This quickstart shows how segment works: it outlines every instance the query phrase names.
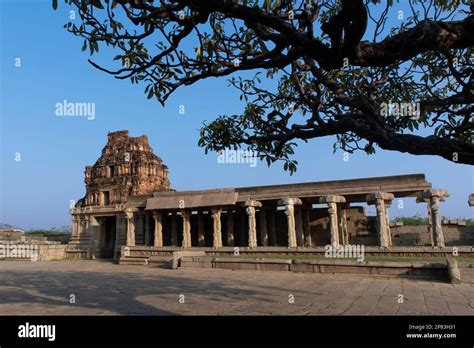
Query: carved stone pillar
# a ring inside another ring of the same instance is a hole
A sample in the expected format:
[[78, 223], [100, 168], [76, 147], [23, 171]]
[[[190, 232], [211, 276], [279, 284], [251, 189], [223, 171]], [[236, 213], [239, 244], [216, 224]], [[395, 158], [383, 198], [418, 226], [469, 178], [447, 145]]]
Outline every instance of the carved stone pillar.
[[204, 247], [205, 245], [205, 228], [203, 211], [199, 210], [197, 215], [198, 233], [198, 246]]
[[339, 244], [344, 245], [346, 244], [345, 237], [343, 229], [342, 216], [342, 208], [341, 204], [337, 204], [336, 206], [337, 210], [338, 231], [338, 236]]
[[296, 226], [294, 210], [295, 210], [294, 206], [303, 204], [299, 198], [285, 198], [278, 201], [278, 205], [284, 206], [285, 210], [285, 214], [287, 218], [288, 248], [297, 248]]
[[221, 221], [221, 215], [222, 209], [220, 208], [211, 208], [211, 216], [213, 220], [213, 248], [221, 248], [222, 246], [222, 242]]
[[429, 198], [425, 198], [423, 197], [423, 193], [422, 193], [418, 195], [416, 199], [416, 203], [426, 203], [427, 211], [427, 218], [428, 222], [427, 231], [429, 235], [430, 239], [430, 243], [432, 247], [435, 246], [435, 242], [433, 237], [432, 224], [432, 214], [431, 210], [430, 199]]
[[266, 215], [267, 209], [263, 207], [260, 210], [259, 218], [260, 226], [260, 245], [263, 246], [268, 246], [268, 232]]
[[255, 208], [260, 207], [262, 206], [260, 202], [251, 200], [245, 202], [246, 212], [248, 216], [248, 247], [253, 248], [257, 247], [257, 242], [256, 219], [256, 212]]
[[303, 246], [303, 240], [304, 242], [303, 235], [303, 230], [302, 211], [302, 207], [298, 205], [294, 207], [295, 219], [296, 240], [298, 246]]
[[85, 215], [83, 219], [84, 227], [84, 232], [83, 230], [84, 236], [87, 239], [91, 238], [90, 237], [90, 217], [86, 215]]
[[[431, 208], [430, 204], [426, 204], [427, 208], [428, 224], [428, 231], [430, 238], [430, 242], [431, 246], [433, 246], [435, 245], [434, 240], [432, 228], [432, 215]], [[430, 203], [428, 199], [426, 203]]]
[[338, 210], [337, 203], [345, 203], [346, 199], [342, 196], [332, 195], [326, 195], [328, 196], [320, 197], [319, 203], [324, 203], [328, 205], [329, 220], [330, 226], [331, 240], [331, 244], [333, 248], [339, 248], [339, 229]]
[[385, 214], [387, 230], [387, 237], [388, 245], [391, 246], [392, 246], [392, 238], [390, 226], [389, 211], [389, 209], [392, 203], [392, 200], [387, 200], [389, 201], [385, 201]]
[[350, 203], [346, 203], [341, 205], [341, 214], [340, 216], [341, 222], [340, 224], [342, 228], [342, 230], [341, 234], [343, 238], [343, 244], [346, 245], [350, 244], [349, 238], [349, 234], [347, 222], [347, 211], [350, 207]]
[[450, 195], [447, 190], [439, 189], [431, 189], [425, 191], [418, 196], [417, 202], [423, 201], [427, 201], [429, 205], [431, 213], [431, 229], [433, 234], [433, 238], [436, 246], [441, 247], [445, 247], [444, 235], [442, 229], [442, 224], [440, 210], [440, 202], [443, 202]]
[[126, 211], [124, 214], [124, 218], [126, 219], [126, 237], [127, 235], [126, 244], [128, 246], [135, 246], [135, 228], [134, 213], [130, 211]]
[[85, 215], [82, 215], [81, 219], [80, 217], [80, 231], [79, 238], [80, 242], [82, 242], [88, 239], [88, 233], [87, 235], [88, 225], [88, 219]]
[[388, 212], [387, 210], [394, 198], [394, 194], [383, 192], [375, 192], [375, 193], [367, 195], [366, 198], [369, 205], [373, 203], [376, 207], [376, 226], [379, 242], [379, 247], [389, 247], [391, 244], [391, 234], [389, 229], [388, 216]]
[[227, 246], [234, 246], [234, 223], [233, 216], [232, 207], [229, 207], [227, 210]]
[[181, 215], [183, 222], [183, 234], [182, 247], [185, 248], [190, 248], [191, 246], [191, 219], [190, 221], [191, 212], [188, 210], [183, 210], [181, 211]]
[[304, 244], [305, 247], [310, 247], [312, 246], [312, 242], [310, 224], [310, 214], [311, 206], [307, 207], [305, 207], [302, 211], [303, 226]]
[[153, 216], [155, 224], [154, 233], [154, 247], [163, 247], [163, 216], [161, 211], [153, 211]]
[[75, 215], [73, 215], [71, 216], [72, 222], [72, 227], [71, 238], [71, 242], [77, 243], [79, 239], [80, 225], [80, 220], [79, 216]]

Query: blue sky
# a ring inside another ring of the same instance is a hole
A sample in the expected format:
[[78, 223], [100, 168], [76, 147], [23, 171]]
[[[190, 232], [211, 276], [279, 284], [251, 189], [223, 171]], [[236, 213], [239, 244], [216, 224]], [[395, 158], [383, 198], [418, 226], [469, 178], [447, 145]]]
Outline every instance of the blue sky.
[[[299, 162], [298, 172], [291, 177], [279, 163], [269, 168], [261, 161], [255, 169], [243, 164], [218, 164], [216, 154], [205, 155], [203, 150], [196, 145], [203, 120], [212, 120], [219, 115], [237, 113], [243, 109], [238, 92], [227, 86], [226, 79], [212, 79], [177, 91], [169, 100], [165, 108], [155, 101], [146, 100], [142, 86], [133, 85], [128, 81], [120, 81], [96, 70], [87, 63], [88, 54], [81, 52], [82, 40], [67, 33], [62, 27], [68, 20], [68, 10], [61, 0], [59, 11], [53, 12], [50, 0], [1, 0], [0, 9], [1, 50], [0, 54], [1, 80], [0, 100], [1, 104], [1, 181], [0, 222], [13, 224], [25, 228], [47, 228], [71, 223], [68, 215], [70, 200], [77, 200], [84, 195], [84, 166], [94, 164], [106, 142], [108, 131], [128, 129], [132, 136], [147, 135], [155, 152], [169, 167], [172, 186], [178, 190], [261, 185], [417, 173], [424, 173], [435, 188], [447, 188], [452, 196], [442, 205], [442, 214], [454, 218], [472, 216], [472, 209], [467, 204], [468, 195], [473, 191], [473, 172], [471, 166], [457, 165], [436, 157], [411, 155], [378, 150], [375, 155], [369, 156], [362, 153], [352, 155], [344, 162], [342, 152], [332, 153], [333, 138], [318, 139], [297, 147], [296, 158]], [[96, 104], [96, 116], [94, 120], [78, 117], [55, 117], [55, 104], [66, 100], [73, 102], [92, 102]], [[426, 206], [416, 204], [413, 199], [406, 199], [403, 210], [392, 205], [390, 216], [426, 214]], [[21, 58], [21, 67], [15, 67], [15, 58]], [[185, 115], [179, 113], [179, 105], [185, 105]], [[17, 153], [22, 157], [20, 161], [14, 160]]]

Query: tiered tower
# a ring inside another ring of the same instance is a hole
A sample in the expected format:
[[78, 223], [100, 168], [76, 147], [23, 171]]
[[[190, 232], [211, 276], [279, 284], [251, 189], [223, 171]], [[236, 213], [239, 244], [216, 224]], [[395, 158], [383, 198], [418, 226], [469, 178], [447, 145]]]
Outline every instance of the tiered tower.
[[108, 142], [102, 151], [102, 155], [93, 166], [86, 166], [85, 173], [86, 194], [84, 198], [80, 200], [76, 206], [80, 207], [93, 206], [105, 206], [126, 203], [129, 196], [149, 195], [156, 191], [170, 191], [170, 185], [167, 166], [163, 164], [162, 160], [154, 154], [152, 149], [148, 142], [147, 136], [143, 135], [139, 137], [130, 137], [128, 131], [108, 132]]

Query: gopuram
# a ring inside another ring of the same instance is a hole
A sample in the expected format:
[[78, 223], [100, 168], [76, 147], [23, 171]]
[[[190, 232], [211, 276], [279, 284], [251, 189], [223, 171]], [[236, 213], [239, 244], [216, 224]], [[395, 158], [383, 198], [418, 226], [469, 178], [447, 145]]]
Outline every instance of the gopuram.
[[[204, 250], [215, 251], [239, 247], [248, 250], [268, 250], [272, 248], [285, 248], [289, 250], [309, 250], [329, 244], [336, 246], [356, 243], [387, 249], [397, 245], [415, 245], [441, 248], [447, 245], [472, 245], [472, 232], [467, 240], [462, 240], [458, 232], [446, 234], [445, 230], [450, 228], [442, 219], [441, 209], [449, 194], [445, 189], [433, 189], [423, 174], [400, 175], [396, 176], [278, 185], [186, 191], [171, 190], [167, 166], [154, 154], [146, 136], [130, 137], [127, 130], [108, 133], [108, 141], [100, 157], [93, 166], [87, 166], [85, 170], [86, 194], [71, 211], [73, 226], [72, 236], [66, 251], [67, 258], [122, 258], [125, 250], [140, 250], [141, 254], [152, 256], [168, 250]], [[411, 198], [426, 207], [430, 221], [418, 238], [411, 233], [397, 233], [401, 226], [390, 223], [388, 210], [392, 203]], [[372, 217], [367, 215], [362, 204], [373, 205], [376, 215]]]

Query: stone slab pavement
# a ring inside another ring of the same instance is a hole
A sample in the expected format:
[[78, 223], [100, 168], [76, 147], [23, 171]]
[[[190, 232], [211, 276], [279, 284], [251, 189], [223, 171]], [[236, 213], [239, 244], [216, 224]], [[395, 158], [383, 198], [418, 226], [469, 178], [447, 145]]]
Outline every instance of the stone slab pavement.
[[40, 262], [16, 261], [0, 261], [0, 315], [474, 315], [474, 284], [453, 285], [442, 282], [359, 275], [276, 272], [238, 271], [218, 269], [185, 269], [171, 270], [138, 266], [118, 265], [107, 261], [65, 260]]

